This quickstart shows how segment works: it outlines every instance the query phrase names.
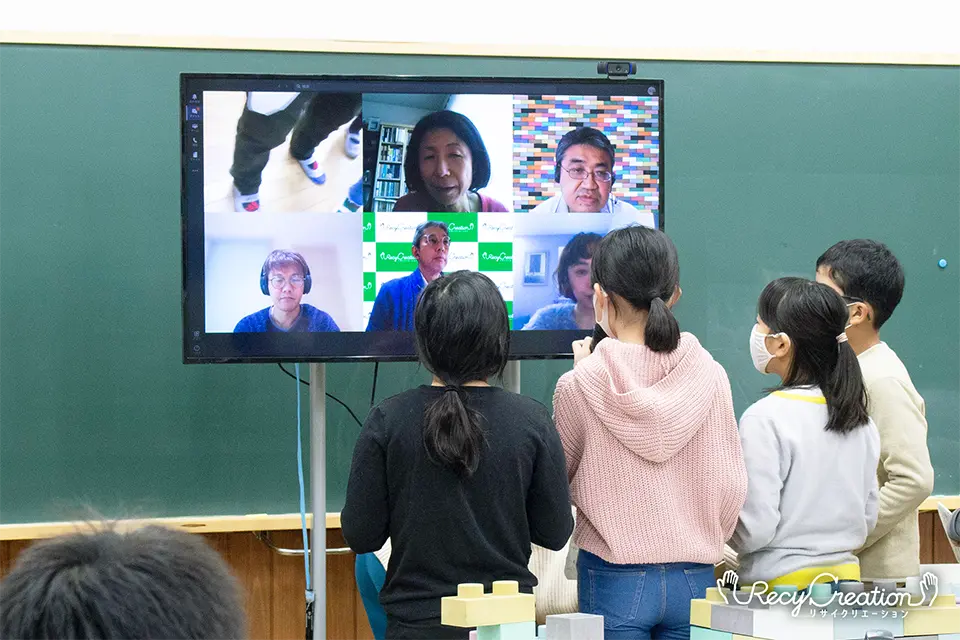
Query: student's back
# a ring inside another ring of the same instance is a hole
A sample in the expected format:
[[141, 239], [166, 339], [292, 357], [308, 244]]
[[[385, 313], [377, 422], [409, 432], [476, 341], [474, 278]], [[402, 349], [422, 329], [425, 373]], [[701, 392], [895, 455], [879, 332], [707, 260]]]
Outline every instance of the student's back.
[[739, 555], [739, 576], [746, 584], [760, 579], [771, 582], [783, 576], [808, 567], [829, 568], [858, 563], [854, 552], [862, 545], [876, 520], [877, 506], [875, 478], [879, 447], [879, 436], [872, 422], [847, 434], [826, 430], [828, 411], [823, 394], [818, 387], [798, 387], [774, 392], [750, 406], [741, 418], [740, 429], [752, 487], [749, 504], [742, 515], [742, 523], [731, 544], [745, 551]]
[[747, 497], [731, 544], [740, 554], [740, 578], [746, 582], [765, 581], [769, 586], [791, 585], [803, 590], [823, 573], [841, 580], [861, 580], [856, 554], [877, 520], [877, 482], [875, 472], [880, 450], [879, 433], [867, 414], [865, 392], [859, 365], [844, 330], [848, 314], [841, 297], [824, 285], [800, 278], [781, 278], [768, 284], [759, 297], [757, 319], [750, 337], [751, 356], [758, 372], [780, 376], [782, 383], [774, 392], [749, 407], [740, 420], [740, 432], [749, 480]]
[[365, 474], [383, 468], [389, 493], [385, 514], [379, 505], [369, 504], [370, 495], [347, 495], [351, 511], [343, 511], [345, 537], [357, 551], [375, 551], [383, 544], [382, 536], [368, 537], [375, 529], [359, 521], [388, 521], [393, 550], [380, 600], [388, 614], [411, 620], [439, 615], [439, 596], [454, 593], [459, 582], [490, 582], [501, 579], [519, 580], [521, 588], [530, 593], [536, 581], [527, 568], [532, 543], [554, 549], [563, 547], [570, 535], [570, 506], [564, 486], [562, 451], [548, 410], [541, 403], [496, 387], [463, 387], [464, 402], [483, 417], [486, 443], [475, 472], [465, 479], [431, 461], [423, 444], [423, 416], [427, 407], [448, 391], [439, 386], [424, 386], [404, 392], [383, 402], [370, 414], [357, 448], [368, 457], [355, 459], [355, 465]]
[[440, 598], [456, 594], [459, 583], [516, 580], [529, 593], [536, 581], [527, 568], [532, 542], [555, 550], [564, 547], [573, 527], [562, 446], [547, 409], [537, 402], [488, 385], [487, 379], [503, 372], [509, 350], [509, 325], [506, 307], [493, 281], [479, 273], [459, 272], [434, 280], [423, 290], [415, 311], [415, 335], [419, 359], [434, 376], [433, 384], [410, 390], [384, 401], [370, 413], [356, 446], [341, 520], [345, 539], [358, 554], [380, 550], [389, 536], [393, 549], [380, 599], [387, 613], [387, 638], [466, 638], [467, 631], [440, 625]]
[[577, 545], [616, 564], [695, 562], [716, 563], [722, 558], [723, 546], [736, 524], [745, 491], [745, 479], [729, 383], [725, 372], [691, 333], [682, 333], [677, 347], [671, 352], [657, 352], [644, 345], [606, 339], [601, 341], [593, 354], [559, 379], [555, 396], [556, 419], [570, 463], [571, 493], [578, 508]]
[[727, 376], [691, 333], [682, 333], [670, 309], [680, 296], [678, 255], [672, 241], [658, 230], [635, 226], [611, 231], [595, 250], [591, 264], [597, 321], [606, 336], [590, 354], [591, 340], [574, 343], [574, 369], [559, 380], [554, 399], [555, 417], [564, 447], [574, 503], [579, 511], [574, 542], [580, 547], [577, 566], [580, 612], [603, 615], [606, 638], [676, 638], [689, 636], [691, 597], [701, 597], [714, 582], [713, 564], [723, 557], [724, 543], [733, 531], [746, 490], [746, 477]]

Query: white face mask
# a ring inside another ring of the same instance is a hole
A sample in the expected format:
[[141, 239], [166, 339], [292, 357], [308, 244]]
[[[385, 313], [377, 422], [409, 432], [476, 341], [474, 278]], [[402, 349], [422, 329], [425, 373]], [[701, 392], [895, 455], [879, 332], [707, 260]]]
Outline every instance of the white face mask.
[[614, 337], [609, 324], [609, 298], [607, 297], [605, 301], [601, 303], [600, 314], [596, 319], [596, 323], [600, 326], [608, 337], [612, 338]]
[[760, 333], [758, 327], [755, 323], [751, 331], [750, 342], [750, 351], [754, 366], [761, 373], [766, 374], [768, 364], [775, 357], [766, 349], [765, 340], [766, 337], [773, 337], [781, 335], [780, 333], [766, 334]]

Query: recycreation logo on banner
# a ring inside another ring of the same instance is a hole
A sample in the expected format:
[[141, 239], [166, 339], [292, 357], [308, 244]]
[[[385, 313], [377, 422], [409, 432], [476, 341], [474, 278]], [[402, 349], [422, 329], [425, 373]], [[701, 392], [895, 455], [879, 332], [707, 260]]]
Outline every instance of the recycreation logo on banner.
[[[937, 576], [928, 572], [923, 575], [919, 583], [920, 595], [903, 592], [885, 592], [876, 590], [857, 592], [832, 591], [827, 597], [813, 595], [810, 588], [800, 591], [771, 591], [767, 582], [759, 581], [750, 585], [748, 589], [738, 590], [739, 577], [734, 570], [729, 570], [716, 582], [719, 592], [725, 604], [731, 604], [746, 605], [755, 599], [765, 606], [788, 605], [793, 606], [792, 613], [794, 617], [798, 616], [805, 604], [820, 608], [830, 608], [832, 616], [856, 617], [879, 612], [862, 610], [871, 607], [875, 609], [883, 608], [894, 609], [911, 607], [932, 606], [939, 592]], [[826, 572], [818, 575], [810, 584], [840, 582], [836, 576]], [[909, 611], [894, 611], [888, 613], [906, 616]], [[729, 585], [729, 590], [723, 587]]]

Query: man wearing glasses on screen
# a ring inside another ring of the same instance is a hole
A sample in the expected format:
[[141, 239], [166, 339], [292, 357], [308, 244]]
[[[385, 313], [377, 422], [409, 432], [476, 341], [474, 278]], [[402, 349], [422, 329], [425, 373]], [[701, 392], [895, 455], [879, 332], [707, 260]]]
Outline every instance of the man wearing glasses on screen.
[[309, 304], [301, 303], [302, 296], [311, 292], [312, 282], [309, 268], [302, 255], [296, 252], [276, 249], [269, 254], [263, 265], [260, 276], [260, 289], [263, 294], [271, 297], [272, 305], [245, 317], [236, 325], [234, 332], [324, 332], [339, 331], [339, 327], [329, 314]]
[[414, 331], [414, 310], [420, 293], [426, 284], [440, 277], [449, 257], [450, 240], [448, 226], [445, 222], [427, 221], [417, 227], [412, 245], [412, 254], [418, 264], [418, 268], [409, 275], [386, 282], [378, 292], [367, 327], [367, 331], [384, 331], [388, 330], [407, 331]]
[[613, 195], [611, 191], [616, 179], [615, 169], [616, 151], [609, 139], [599, 130], [584, 126], [575, 128], [565, 134], [558, 143], [556, 153], [555, 180], [560, 186], [560, 193], [535, 207], [532, 213], [610, 213], [614, 215], [613, 228], [635, 223], [654, 228], [655, 224], [652, 212], [640, 210]]

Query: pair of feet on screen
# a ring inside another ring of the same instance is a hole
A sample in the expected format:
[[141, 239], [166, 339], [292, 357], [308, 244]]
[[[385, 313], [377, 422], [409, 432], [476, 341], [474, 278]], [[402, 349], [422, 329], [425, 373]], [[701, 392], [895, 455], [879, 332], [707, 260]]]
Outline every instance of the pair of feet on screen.
[[[233, 192], [235, 211], [240, 212], [256, 212], [260, 210], [260, 198], [258, 192], [251, 194], [242, 194], [234, 185]], [[326, 182], [326, 175], [312, 155], [309, 159], [297, 161], [306, 175], [314, 184], [321, 185]], [[346, 156], [352, 160], [359, 156], [361, 148], [361, 139], [359, 133], [348, 132], [344, 142], [344, 151]]]

